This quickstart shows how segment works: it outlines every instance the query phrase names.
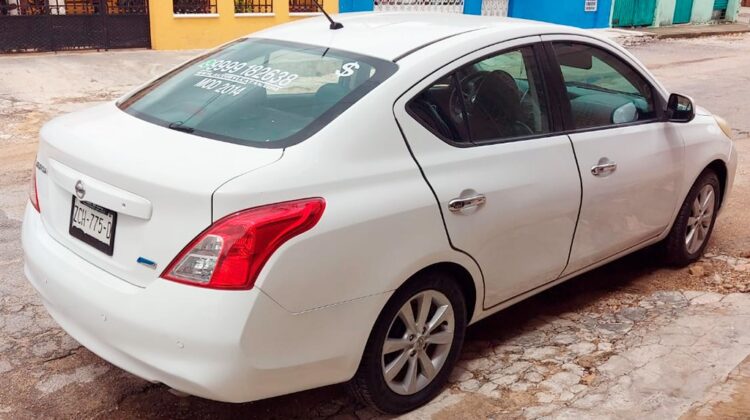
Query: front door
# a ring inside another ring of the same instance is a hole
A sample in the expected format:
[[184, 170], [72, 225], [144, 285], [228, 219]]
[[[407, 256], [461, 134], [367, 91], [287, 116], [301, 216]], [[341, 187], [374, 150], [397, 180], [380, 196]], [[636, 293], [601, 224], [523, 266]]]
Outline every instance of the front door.
[[675, 11], [673, 21], [674, 24], [680, 24], [689, 23], [691, 18], [693, 5], [693, 0], [676, 0]]
[[554, 41], [555, 37], [543, 37], [550, 40], [551, 60], [556, 61], [568, 101], [565, 105], [570, 135], [580, 167], [583, 192], [580, 218], [566, 274], [572, 273], [658, 236], [668, 227], [678, 202], [678, 195], [681, 185], [684, 149], [682, 138], [671, 123], [660, 120], [663, 101], [653, 86], [633, 65], [619, 58], [608, 50], [607, 46], [582, 37], [580, 42]]
[[474, 258], [482, 269], [485, 285], [485, 307], [490, 307], [558, 278], [566, 266], [580, 203], [580, 180], [571, 144], [567, 136], [554, 134], [550, 117], [550, 108], [536, 57], [540, 45], [528, 45], [540, 39], [535, 37], [475, 52], [418, 84], [395, 104], [396, 116], [412, 151], [437, 197], [452, 246]]

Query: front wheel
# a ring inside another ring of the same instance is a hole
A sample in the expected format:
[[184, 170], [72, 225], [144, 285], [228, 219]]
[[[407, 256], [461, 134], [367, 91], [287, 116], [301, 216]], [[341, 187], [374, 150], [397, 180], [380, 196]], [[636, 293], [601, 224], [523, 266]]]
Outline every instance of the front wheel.
[[428, 402], [441, 391], [460, 353], [463, 342], [467, 320], [465, 300], [460, 287], [448, 276], [438, 271], [417, 276], [396, 292], [381, 313], [367, 343], [359, 369], [350, 383], [351, 392], [361, 401], [387, 414], [398, 414], [410, 411]]
[[719, 208], [721, 191], [719, 179], [713, 171], [708, 170], [702, 173], [689, 192], [676, 218], [673, 226], [665, 242], [665, 251], [667, 262], [677, 266], [685, 266], [700, 258], [706, 247], [714, 226], [717, 212]]

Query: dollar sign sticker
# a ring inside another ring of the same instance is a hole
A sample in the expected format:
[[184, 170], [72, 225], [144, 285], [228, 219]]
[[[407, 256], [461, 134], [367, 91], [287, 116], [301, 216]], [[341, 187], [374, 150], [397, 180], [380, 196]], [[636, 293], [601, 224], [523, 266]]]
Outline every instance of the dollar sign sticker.
[[340, 70], [336, 70], [335, 74], [340, 77], [346, 77], [351, 76], [354, 72], [356, 70], [360, 68], [360, 66], [358, 62], [350, 62], [342, 65], [342, 69]]

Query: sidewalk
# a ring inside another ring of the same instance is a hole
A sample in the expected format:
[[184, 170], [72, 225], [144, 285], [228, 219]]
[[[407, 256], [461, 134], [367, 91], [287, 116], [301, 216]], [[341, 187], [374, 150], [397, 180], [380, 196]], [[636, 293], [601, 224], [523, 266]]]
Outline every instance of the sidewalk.
[[654, 34], [643, 31], [618, 28], [607, 28], [605, 29], [592, 29], [591, 31], [599, 35], [610, 39], [621, 45], [628, 47], [639, 45], [650, 41], [656, 38]]
[[741, 7], [740, 10], [738, 22], [750, 24], [750, 7]]
[[718, 24], [696, 25], [689, 24], [683, 25], [666, 26], [655, 28], [640, 28], [639, 30], [653, 35], [656, 39], [679, 38], [692, 38], [708, 36], [725, 35], [750, 32], [750, 26], [746, 23], [734, 23], [730, 24]]

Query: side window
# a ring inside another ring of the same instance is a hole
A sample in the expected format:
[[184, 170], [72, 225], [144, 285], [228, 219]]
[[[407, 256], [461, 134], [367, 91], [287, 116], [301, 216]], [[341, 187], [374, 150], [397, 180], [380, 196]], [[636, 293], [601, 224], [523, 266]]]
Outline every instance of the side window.
[[466, 143], [470, 142], [459, 90], [455, 73], [445, 76], [423, 91], [407, 105], [408, 111], [424, 126], [438, 136], [455, 142]]
[[549, 121], [545, 96], [532, 47], [521, 47], [465, 65], [439, 80], [408, 103], [409, 112], [436, 135], [457, 142], [501, 141], [547, 133], [549, 129]]
[[527, 46], [490, 57], [463, 67], [457, 71], [462, 93], [462, 97], [471, 137], [474, 142], [504, 140], [547, 133], [550, 129], [546, 102], [532, 46]]
[[649, 83], [635, 70], [615, 56], [603, 50], [594, 47], [575, 43], [559, 42], [553, 44], [555, 53], [560, 66], [571, 109], [575, 129], [580, 129], [611, 126], [649, 120], [656, 118], [653, 90]]

